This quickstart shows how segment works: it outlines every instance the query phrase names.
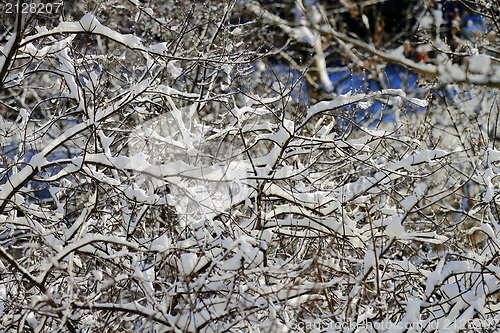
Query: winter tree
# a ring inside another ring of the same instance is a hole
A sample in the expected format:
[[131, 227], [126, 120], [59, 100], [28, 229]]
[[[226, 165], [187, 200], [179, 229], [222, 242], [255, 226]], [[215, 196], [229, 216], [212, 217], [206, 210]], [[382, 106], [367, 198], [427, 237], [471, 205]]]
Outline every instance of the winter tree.
[[3, 4], [0, 50], [0, 307], [2, 332], [129, 332], [427, 332], [494, 331], [500, 324], [499, 210], [496, 203], [499, 184], [498, 115], [497, 88], [499, 84], [498, 45], [499, 9], [490, 1], [342, 1], [286, 0], [281, 2], [236, 0], [196, 2], [167, 0], [144, 2], [135, 1], [21, 2]]

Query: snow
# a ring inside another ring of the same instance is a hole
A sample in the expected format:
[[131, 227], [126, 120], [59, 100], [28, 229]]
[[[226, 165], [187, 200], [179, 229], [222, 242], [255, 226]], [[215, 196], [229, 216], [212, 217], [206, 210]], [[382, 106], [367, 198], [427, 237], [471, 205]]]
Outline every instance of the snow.
[[439, 285], [443, 280], [443, 275], [442, 273], [443, 267], [446, 261], [446, 257], [443, 257], [438, 264], [434, 271], [429, 275], [428, 276], [426, 282], [426, 288], [425, 295], [429, 296], [433, 291], [435, 287]]
[[486, 154], [487, 159], [486, 161], [489, 167], [492, 167], [492, 163], [495, 162], [500, 161], [500, 151], [490, 148], [488, 148]]
[[428, 106], [428, 101], [417, 98], [408, 98], [408, 100], [410, 103], [422, 108], [424, 108]]
[[416, 183], [415, 186], [414, 191], [415, 195], [418, 199], [422, 199], [424, 195], [427, 188], [427, 185], [424, 183]]
[[495, 175], [492, 169], [493, 168], [488, 168], [485, 172], [483, 178], [486, 185], [486, 193], [483, 199], [485, 202], [489, 202], [493, 200], [494, 195], [495, 191], [493, 186], [492, 179]]
[[294, 123], [292, 121], [285, 119], [279, 129], [277, 133], [268, 136], [268, 139], [273, 141], [278, 145], [276, 146], [282, 147], [284, 144], [290, 137], [293, 132]]
[[239, 27], [234, 28], [231, 32], [231, 33], [233, 36], [237, 36], [241, 34], [244, 31]]
[[434, 21], [432, 17], [428, 15], [426, 15], [421, 19], [420, 24], [419, 22], [421, 28], [428, 30], [431, 28], [434, 23]]
[[51, 30], [43, 30], [24, 39], [21, 43], [22, 45], [26, 45], [43, 37], [53, 35], [57, 33], [84, 33], [91, 32], [91, 33], [105, 36], [130, 48], [142, 48], [141, 39], [133, 35], [125, 35], [118, 33], [103, 25], [91, 13], [87, 13], [77, 22], [62, 22], [55, 28]]
[[400, 203], [403, 208], [406, 212], [408, 212], [416, 205], [419, 200], [423, 198], [425, 191], [427, 187], [425, 183], [416, 183], [415, 186], [414, 191], [414, 195], [411, 195], [407, 197], [402, 201]]
[[444, 21], [443, 17], [443, 13], [440, 7], [432, 11], [433, 16], [434, 20], [434, 23], [436, 27], [436, 32], [439, 32]]
[[162, 92], [167, 95], [177, 95], [189, 98], [195, 98], [200, 97], [196, 94], [183, 91], [184, 92], [182, 92], [174, 88], [168, 86], [160, 85], [159, 85], [157, 90], [160, 92]]
[[[477, 296], [472, 292], [471, 291], [461, 294], [457, 302], [453, 307], [444, 321], [444, 325], [449, 322], [449, 325], [443, 327], [442, 332], [458, 332], [465, 327], [475, 314], [475, 305], [468, 305], [472, 303], [475, 304], [482, 303], [480, 299], [475, 300]], [[450, 295], [450, 297], [454, 297], [454, 295]], [[455, 297], [459, 296], [457, 294]]]
[[171, 60], [167, 65], [167, 70], [169, 74], [171, 74], [174, 79], [177, 79], [182, 73], [182, 68], [178, 67], [176, 67], [174, 63]]
[[149, 160], [149, 156], [141, 152], [140, 152], [129, 158], [128, 164], [128, 168], [129, 167], [135, 170], [146, 170], [152, 166], [148, 161]]
[[[52, 267], [57, 266], [61, 260], [72, 253], [76, 250], [81, 249], [85, 247], [94, 243], [102, 242], [106, 243], [122, 245], [127, 248], [133, 250], [139, 250], [137, 244], [130, 242], [123, 238], [114, 236], [103, 235], [91, 233], [86, 233], [79, 240], [72, 243], [68, 245], [63, 248], [63, 243], [54, 239], [51, 243], [53, 246], [57, 246], [58, 248], [57, 254], [47, 259], [48, 263], [46, 267], [44, 272], [37, 278], [43, 280], [46, 275], [50, 273]], [[92, 247], [94, 252], [96, 249]]]
[[239, 251], [238, 250], [230, 259], [226, 259], [220, 268], [223, 270], [227, 271], [231, 271], [232, 270], [234, 271], [239, 270], [243, 262], [243, 253]]
[[39, 153], [32, 156], [29, 162], [29, 164], [32, 168], [36, 168], [39, 170], [40, 170], [48, 163], [43, 154], [41, 153]]
[[491, 61], [490, 57], [489, 57], [485, 55], [476, 55], [478, 56], [470, 57], [468, 60], [468, 69], [472, 72], [479, 74], [486, 74], [488, 73], [490, 69]]
[[364, 259], [364, 263], [363, 270], [364, 274], [366, 274], [373, 268], [377, 269], [376, 266], [376, 253], [372, 250], [370, 250], [366, 252]]
[[69, 37], [65, 38], [47, 46], [45, 46], [40, 49], [39, 50], [34, 42], [26, 44], [22, 49], [22, 51], [27, 53], [31, 55], [36, 58], [42, 58], [46, 56], [54, 53], [58, 53], [69, 47], [71, 43], [75, 37], [74, 35], [70, 35]]
[[438, 69], [440, 73], [439, 80], [444, 83], [462, 82], [466, 81], [467, 77], [465, 70], [461, 68], [458, 64], [456, 64], [450, 63], [452, 64], [443, 65], [439, 65]]
[[12, 49], [12, 48], [15, 44], [16, 39], [18, 34], [17, 30], [14, 30], [14, 31], [11, 35], [7, 43], [5, 44], [0, 53], [0, 72], [4, 71], [4, 67], [10, 65], [10, 64], [6, 62], [8, 56]]
[[[14, 190], [23, 185], [31, 176], [37, 170], [40, 165], [35, 164], [34, 166], [28, 165], [18, 172], [9, 177], [9, 181], [1, 185], [0, 186], [0, 205], [4, 203], [2, 202], [14, 195]], [[38, 157], [37, 163], [40, 162]]]
[[177, 266], [180, 274], [184, 276], [187, 276], [191, 274], [194, 270], [199, 261], [198, 256], [194, 253], [183, 253], [181, 255]]
[[448, 151], [436, 149], [434, 150], [423, 150], [415, 154], [401, 160], [390, 165], [387, 169], [396, 171], [402, 169], [412, 172], [416, 170], [418, 165], [424, 163], [430, 163], [442, 158], [448, 155]]
[[293, 36], [297, 41], [306, 43], [312, 46], [315, 46], [316, 42], [316, 41], [319, 37], [314, 34], [310, 29], [304, 26], [300, 26], [298, 27], [293, 29]]
[[394, 238], [404, 238], [406, 233], [405, 232], [404, 226], [402, 226], [402, 221], [400, 217], [396, 216], [395, 215], [387, 226], [385, 230], [385, 232], [389, 237]]
[[[136, 325], [132, 330], [169, 331], [292, 331], [289, 324], [303, 306], [321, 310], [310, 322], [344, 317], [369, 322], [383, 312], [380, 322], [386, 324], [440, 325], [437, 331], [457, 331], [461, 322], [491, 317], [500, 307], [496, 302], [499, 270], [494, 259], [500, 230], [495, 204], [499, 183], [500, 151], [494, 149], [495, 93], [473, 86], [456, 95], [449, 86], [448, 110], [434, 100], [426, 114], [399, 112], [397, 121], [376, 123], [344, 117], [348, 112], [387, 103], [377, 116], [402, 111], [409, 104], [428, 108], [427, 100], [418, 98], [447, 82], [487, 82], [496, 65], [480, 50], [460, 66], [441, 56], [436, 65], [416, 64], [405, 57], [404, 48], [383, 52], [339, 34], [328, 35], [346, 50], [358, 48], [433, 76], [435, 85], [412, 93], [399, 89], [347, 93], [312, 105], [296, 117], [294, 90], [283, 81], [271, 86], [288, 97], [269, 90], [259, 96], [253, 91], [218, 94], [219, 85], [203, 82], [209, 93], [200, 95], [198, 88], [186, 89], [186, 80], [201, 63], [182, 47], [174, 60], [168, 52], [171, 41], [142, 44], [140, 38], [111, 31], [88, 13], [78, 22], [64, 22], [52, 30], [41, 28], [23, 40], [21, 54], [45, 65], [48, 60], [64, 87], [53, 97], [36, 88], [30, 98], [18, 94], [22, 108], [16, 121], [0, 120], [2, 159], [0, 183], [1, 227], [0, 272], [14, 271], [39, 285], [21, 292], [30, 297], [21, 312], [26, 325], [39, 328], [44, 314], [30, 307], [54, 303], [63, 313], [79, 306], [77, 324], [100, 325], [103, 313], [134, 313], [126, 319]], [[100, 64], [110, 58], [72, 52], [74, 36], [88, 30], [136, 49], [138, 68], [148, 67], [148, 72], [132, 73], [122, 82], [112, 82], [108, 96], [100, 89], [114, 73]], [[320, 86], [330, 88], [320, 35], [329, 29], [318, 2], [296, 1], [299, 8], [295, 25], [263, 11], [258, 19], [271, 20], [290, 37], [308, 44], [316, 59], [312, 65], [318, 72]], [[202, 64], [210, 63], [207, 76], [228, 84], [253, 64], [218, 51], [239, 52], [225, 46], [201, 56]], [[0, 313], [6, 317], [14, 312], [8, 307], [16, 291], [15, 279], [3, 279], [0, 284]], [[246, 27], [215, 20], [209, 29], [220, 26], [229, 37], [240, 35]], [[69, 109], [46, 110], [44, 104], [69, 98]], [[201, 121], [195, 114], [199, 107], [215, 118]], [[19, 261], [7, 255], [13, 246], [23, 251]], [[49, 198], [37, 198], [40, 187], [48, 185]], [[88, 296], [84, 303], [75, 299], [83, 287]], [[162, 86], [154, 66], [156, 59], [163, 74]], [[426, 23], [443, 20], [431, 11]], [[86, 68], [86, 81], [79, 81], [79, 70]], [[168, 121], [152, 120], [158, 110]], [[455, 128], [468, 134], [456, 140]], [[399, 302], [391, 302], [393, 293], [401, 293]], [[67, 126], [65, 120], [74, 114], [79, 115]], [[426, 126], [432, 126], [432, 136], [425, 136]], [[113, 304], [107, 295], [115, 295], [119, 301]], [[470, 95], [466, 104], [460, 99], [462, 94]], [[382, 287], [380, 298], [373, 287]], [[253, 1], [248, 8], [261, 7]], [[398, 327], [386, 331], [403, 332]]]
[[103, 131], [99, 130], [98, 133], [101, 144], [103, 149], [106, 156], [111, 157], [111, 153], [110, 146], [112, 143], [114, 138], [113, 136], [107, 137], [104, 133]]
[[307, 116], [302, 124], [298, 126], [299, 128], [309, 121], [309, 119], [317, 114], [352, 104], [356, 104], [360, 102], [364, 103], [365, 100], [373, 99], [377, 99], [391, 97], [397, 97], [409, 100], [413, 104], [425, 106], [427, 102], [423, 100], [412, 97], [413, 98], [408, 98], [406, 94], [403, 90], [399, 89], [385, 89], [378, 92], [365, 94], [353, 94], [350, 92], [338, 96], [334, 99], [329, 101], [322, 101], [310, 107], [307, 111]]
[[[77, 232], [85, 222], [86, 217], [87, 219], [88, 209], [84, 208], [77, 219], [75, 221], [71, 227], [67, 229], [64, 235], [64, 240], [67, 241], [74, 237]], [[83, 229], [82, 232], [84, 231]]]
[[94, 276], [96, 280], [101, 281], [102, 281], [103, 277], [103, 272], [100, 270], [93, 270], [92, 273]]
[[73, 67], [71, 56], [69, 55], [70, 51], [68, 46], [66, 48], [60, 51], [59, 54], [60, 69], [64, 77], [66, 83], [70, 91], [69, 97], [79, 101], [81, 93], [75, 79], [78, 75], [75, 70], [74, 65]]
[[130, 199], [134, 201], [144, 202], [150, 204], [154, 204], [158, 202], [159, 200], [159, 196], [155, 194], [148, 195], [146, 191], [140, 188], [134, 183], [130, 186], [126, 187], [125, 191], [124, 189], [124, 194]]
[[165, 53], [168, 49], [168, 43], [164, 42], [156, 44], [155, 44], [149, 47], [149, 51], [153, 53], [160, 54], [161, 54]]
[[400, 203], [401, 205], [406, 212], [410, 211], [413, 207], [418, 201], [418, 199], [416, 196], [412, 195], [407, 197], [402, 201]]
[[[93, 15], [86, 13], [80, 20], [77, 24], [83, 31], [90, 32], [97, 34], [101, 34], [121, 43], [131, 48], [134, 48], [140, 45], [141, 39], [133, 35], [123, 35], [116, 32], [107, 27], [103, 26]], [[62, 23], [66, 29], [72, 23]], [[74, 28], [75, 23], [72, 27], [70, 28]], [[56, 29], [60, 28], [58, 26]]]
[[417, 324], [421, 322], [420, 313], [421, 308], [420, 307], [422, 301], [418, 299], [411, 299], [407, 301], [406, 308], [406, 313], [403, 319], [402, 320], [403, 323], [406, 323]]
[[[5, 306], [4, 304], [4, 300], [7, 300], [7, 293], [5, 289], [5, 286], [0, 286], [0, 315], [3, 315], [4, 313]], [[2, 263], [1, 265], [0, 263], [0, 269], [4, 270], [5, 268]]]
[[323, 46], [321, 38], [317, 38], [315, 44], [314, 48], [316, 53], [315, 58], [315, 69], [319, 74], [319, 79], [322, 87], [326, 92], [330, 93], [333, 89], [333, 84], [328, 74], [326, 61], [325, 56], [323, 50]]
[[31, 328], [31, 329], [36, 330], [39, 324], [39, 322], [34, 315], [33, 312], [30, 312], [27, 317], [26, 320], [26, 321]]
[[171, 241], [169, 237], [166, 236], [168, 235], [163, 234], [152, 242], [151, 245], [151, 251], [165, 252], [165, 251], [169, 250], [172, 245], [171, 246]]
[[343, 95], [339, 95], [338, 97], [333, 100], [329, 101], [323, 101], [316, 104], [311, 107], [307, 110], [307, 118], [311, 118], [313, 116], [317, 114], [325, 111], [330, 110], [359, 101], [366, 99], [364, 94], [351, 95], [351, 92]]

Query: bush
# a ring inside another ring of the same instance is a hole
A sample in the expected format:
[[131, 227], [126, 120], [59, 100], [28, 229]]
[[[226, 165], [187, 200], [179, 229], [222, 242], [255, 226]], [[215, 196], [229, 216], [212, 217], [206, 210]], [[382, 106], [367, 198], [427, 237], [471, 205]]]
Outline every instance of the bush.
[[[193, 3], [164, 0], [147, 6], [135, 1], [76, 4], [55, 14], [4, 12], [7, 24], [0, 64], [0, 233], [0, 310], [4, 331], [44, 331], [265, 332], [348, 330], [359, 332], [401, 331], [482, 330], [498, 327], [498, 180], [500, 153], [496, 149], [498, 116], [496, 94], [498, 65], [495, 58], [497, 9], [481, 2], [470, 8], [481, 19], [475, 29], [455, 21], [469, 13], [460, 8], [448, 23], [446, 7], [411, 7], [419, 18], [413, 38], [401, 42], [392, 29], [376, 29], [384, 38], [356, 37], [342, 30], [346, 26], [328, 18], [347, 19], [341, 8], [328, 2], [298, 1], [291, 6], [242, 1]], [[370, 31], [369, 3], [341, 1], [351, 17]], [[475, 41], [469, 31], [488, 38]], [[346, 70], [348, 91], [341, 78]]]

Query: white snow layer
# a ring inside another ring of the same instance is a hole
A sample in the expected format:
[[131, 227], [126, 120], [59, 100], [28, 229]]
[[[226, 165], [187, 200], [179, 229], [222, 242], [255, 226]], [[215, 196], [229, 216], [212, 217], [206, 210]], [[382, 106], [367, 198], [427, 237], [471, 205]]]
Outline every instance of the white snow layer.
[[28, 37], [24, 40], [23, 40], [21, 44], [28, 44], [41, 38], [59, 33], [90, 33], [102, 35], [107, 37], [131, 48], [136, 48], [141, 47], [141, 40], [140, 38], [130, 34], [124, 35], [114, 31], [111, 29], [103, 25], [91, 14], [87, 13], [77, 22], [62, 22], [55, 28], [51, 30], [38, 32], [38, 33]]

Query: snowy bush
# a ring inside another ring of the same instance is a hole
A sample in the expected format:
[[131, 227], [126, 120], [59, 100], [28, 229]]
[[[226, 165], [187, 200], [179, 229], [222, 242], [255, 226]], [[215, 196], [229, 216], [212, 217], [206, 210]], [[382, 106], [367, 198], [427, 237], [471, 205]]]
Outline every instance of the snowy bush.
[[[280, 12], [274, 3], [239, 1], [197, 3], [164, 0], [146, 5], [136, 1], [77, 4], [58, 15], [10, 13], [0, 56], [0, 331], [67, 332], [308, 332], [312, 331], [395, 332], [481, 331], [497, 329], [500, 321], [499, 211], [497, 203], [500, 152], [497, 141], [498, 107], [496, 91], [500, 70], [495, 53], [498, 8], [479, 2], [471, 10], [484, 19], [476, 29], [446, 19], [447, 10], [439, 3], [433, 7], [415, 6], [415, 39], [401, 44], [396, 38], [356, 37], [344, 30], [345, 11], [372, 32], [380, 31], [370, 23], [362, 1], [341, 1], [333, 6], [315, 1], [284, 1]], [[334, 80], [338, 67], [329, 68], [333, 54], [343, 59], [349, 72], [350, 90]], [[396, 65], [398, 80], [385, 80], [389, 64]], [[414, 52], [425, 49], [427, 56], [417, 59]], [[352, 83], [361, 77], [366, 82], [357, 88]], [[489, 38], [475, 41], [473, 33]], [[446, 31], [447, 22], [459, 30]]]

